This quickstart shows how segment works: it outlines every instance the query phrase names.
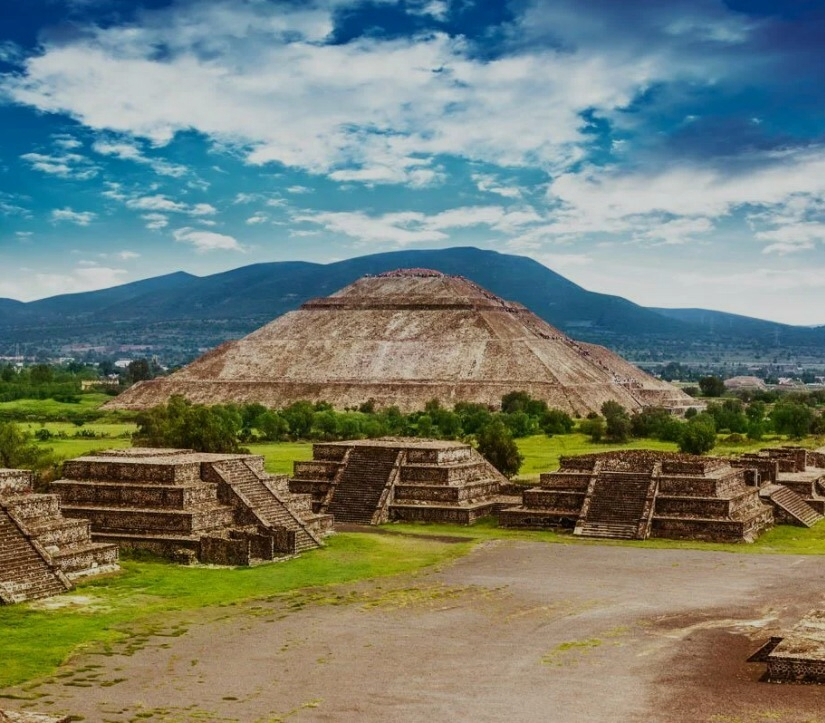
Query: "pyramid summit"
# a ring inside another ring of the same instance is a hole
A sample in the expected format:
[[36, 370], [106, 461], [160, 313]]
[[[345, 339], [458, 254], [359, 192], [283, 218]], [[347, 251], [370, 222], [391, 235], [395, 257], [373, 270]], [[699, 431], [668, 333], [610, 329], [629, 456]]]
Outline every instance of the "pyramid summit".
[[278, 408], [299, 400], [326, 401], [338, 408], [353, 407], [373, 399], [378, 407], [396, 405], [404, 412], [422, 409], [428, 400], [437, 399], [447, 407], [463, 401], [497, 406], [505, 393], [522, 390], [568, 413], [582, 415], [599, 410], [605, 401], [614, 400], [631, 410], [646, 406], [689, 407], [693, 400], [678, 389], [649, 375], [603, 347], [574, 341], [520, 304], [504, 300], [466, 278], [415, 267], [366, 276], [327, 297], [311, 300], [238, 341], [226, 342], [170, 376], [135, 385], [108, 404], [109, 408], [142, 409], [161, 404], [177, 393], [196, 403], [256, 402]]

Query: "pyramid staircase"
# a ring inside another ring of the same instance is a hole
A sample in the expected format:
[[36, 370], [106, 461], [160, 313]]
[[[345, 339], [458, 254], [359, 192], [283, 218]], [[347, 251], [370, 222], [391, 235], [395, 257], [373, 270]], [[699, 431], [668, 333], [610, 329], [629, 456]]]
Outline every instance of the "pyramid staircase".
[[823, 516], [812, 507], [800, 496], [786, 486], [778, 484], [771, 484], [760, 489], [760, 497], [767, 499], [775, 506], [782, 510], [787, 516], [796, 521], [801, 525], [809, 528], [822, 520]]
[[620, 539], [645, 539], [649, 536], [653, 512], [653, 503], [657, 485], [656, 478], [652, 473], [618, 472], [603, 471], [591, 480], [581, 514], [573, 534], [588, 537]]
[[386, 503], [385, 489], [391, 484], [390, 476], [398, 467], [403, 454], [398, 449], [361, 447], [356, 446], [351, 449], [346, 466], [344, 467], [327, 511], [333, 515], [336, 523], [346, 523], [368, 525], [372, 523], [374, 517], [381, 512], [381, 502]]
[[[322, 516], [312, 516], [309, 507], [309, 496], [293, 495], [287, 490], [279, 493], [266, 476], [253, 469], [244, 459], [232, 459], [216, 465], [224, 480], [238, 499], [256, 519], [259, 524], [271, 530], [279, 528], [295, 533], [295, 553], [321, 547], [323, 543], [317, 526]], [[302, 496], [307, 498], [304, 511], [310, 515], [311, 521], [304, 520], [293, 508]], [[313, 530], [313, 522], [317, 528]]]
[[4, 503], [0, 502], [0, 604], [11, 604], [46, 597], [61, 593], [71, 588], [71, 583], [54, 565], [39, 544], [26, 534], [25, 529], [10, 511]]

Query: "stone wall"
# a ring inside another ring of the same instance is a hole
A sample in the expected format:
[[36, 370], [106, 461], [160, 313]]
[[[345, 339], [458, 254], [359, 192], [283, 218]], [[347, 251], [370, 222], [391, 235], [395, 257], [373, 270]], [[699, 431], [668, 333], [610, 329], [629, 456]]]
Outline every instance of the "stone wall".
[[0, 495], [19, 494], [29, 491], [33, 488], [34, 480], [34, 473], [28, 470], [10, 469], [4, 469], [0, 468]]

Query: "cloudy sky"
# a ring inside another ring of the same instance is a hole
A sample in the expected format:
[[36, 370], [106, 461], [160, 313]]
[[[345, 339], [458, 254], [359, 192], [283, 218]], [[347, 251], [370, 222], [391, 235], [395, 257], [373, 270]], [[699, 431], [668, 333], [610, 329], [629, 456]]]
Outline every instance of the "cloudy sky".
[[385, 250], [472, 245], [530, 256], [590, 289], [622, 295], [645, 305], [714, 308], [799, 324], [825, 324], [825, 0], [372, 0], [0, 0], [0, 296], [27, 300], [69, 291], [98, 288], [181, 269], [200, 275], [260, 261], [301, 259], [325, 262]]

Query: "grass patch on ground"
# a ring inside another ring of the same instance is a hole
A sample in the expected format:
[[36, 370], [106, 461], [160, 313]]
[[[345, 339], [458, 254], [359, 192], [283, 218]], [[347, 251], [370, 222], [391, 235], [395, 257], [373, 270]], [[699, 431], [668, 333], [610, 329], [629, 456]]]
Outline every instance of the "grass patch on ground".
[[111, 400], [111, 396], [101, 393], [84, 393], [78, 395], [78, 402], [62, 402], [51, 399], [22, 399], [6, 402], [0, 402], [0, 418], [5, 419], [40, 421], [57, 421], [67, 419], [79, 413], [96, 413], [102, 405]]
[[308, 461], [312, 459], [312, 442], [272, 442], [270, 443], [255, 443], [244, 445], [253, 453], [264, 457], [266, 470], [273, 474], [293, 474], [293, 461]]
[[162, 631], [167, 614], [264, 598], [306, 588], [411, 572], [454, 559], [469, 551], [471, 544], [451, 544], [419, 537], [364, 534], [341, 534], [329, 538], [325, 549], [308, 552], [293, 560], [249, 568], [186, 567], [159, 561], [124, 560], [122, 574], [79, 583], [75, 591], [46, 602], [66, 605], [55, 609], [39, 603], [0, 607], [0, 650], [3, 654], [0, 669], [0, 688], [27, 682], [54, 672], [59, 665], [81, 649], [123, 642], [146, 635], [146, 630]]

